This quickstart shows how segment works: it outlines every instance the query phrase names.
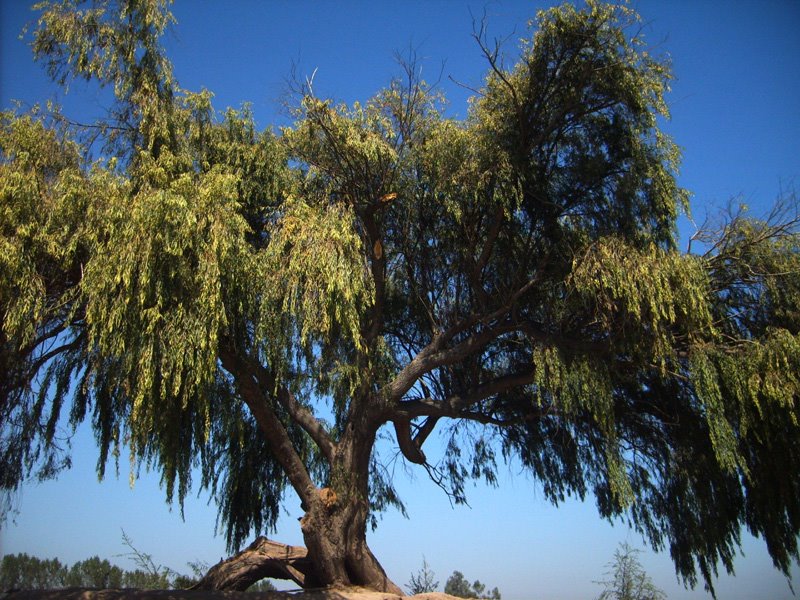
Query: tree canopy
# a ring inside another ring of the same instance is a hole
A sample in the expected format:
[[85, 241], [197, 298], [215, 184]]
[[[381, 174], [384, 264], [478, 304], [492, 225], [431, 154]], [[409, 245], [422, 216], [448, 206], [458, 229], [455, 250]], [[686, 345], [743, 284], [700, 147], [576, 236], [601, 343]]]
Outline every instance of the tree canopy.
[[[395, 590], [366, 545], [366, 526], [381, 509], [403, 506], [373, 449], [380, 428], [392, 426], [403, 458], [427, 471], [460, 503], [471, 477], [494, 482], [499, 459], [523, 464], [552, 502], [593, 496], [603, 518], [625, 518], [658, 549], [668, 548], [680, 577], [694, 586], [698, 572], [709, 586], [719, 564], [730, 571], [743, 527], [765, 540], [776, 567], [788, 574], [800, 530], [800, 427], [796, 402], [800, 388], [800, 259], [796, 201], [791, 195], [768, 220], [739, 214], [696, 232], [694, 253], [677, 250], [676, 220], [689, 195], [676, 182], [680, 150], [658, 127], [668, 113], [669, 64], [648, 51], [634, 10], [590, 1], [582, 8], [565, 5], [538, 13], [510, 68], [480, 29], [475, 37], [487, 57], [488, 73], [464, 121], [448, 118], [438, 91], [421, 80], [413, 62], [370, 100], [349, 106], [316, 97], [309, 85], [300, 90], [291, 128], [259, 130], [247, 105], [218, 113], [211, 92], [181, 90], [158, 39], [173, 21], [167, 0], [42, 1], [32, 49], [58, 83], [82, 77], [113, 89], [115, 103], [104, 120], [79, 126], [53, 107], [0, 114], [0, 407], [0, 488], [14, 491], [27, 476], [52, 477], [69, 464], [58, 431], [90, 421], [99, 446], [98, 471], [129, 450], [133, 477], [139, 464], [159, 469], [168, 500], [181, 502], [194, 484], [215, 497], [231, 550], [275, 524], [286, 489], [295, 489], [306, 513], [301, 522], [312, 568], [288, 571], [300, 583], [353, 583]], [[446, 437], [445, 454], [428, 458], [423, 444], [435, 430]]]

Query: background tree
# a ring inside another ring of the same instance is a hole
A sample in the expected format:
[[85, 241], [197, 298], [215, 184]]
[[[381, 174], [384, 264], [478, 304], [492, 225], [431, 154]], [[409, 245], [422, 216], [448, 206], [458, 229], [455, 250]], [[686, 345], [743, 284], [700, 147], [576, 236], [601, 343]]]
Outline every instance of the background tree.
[[472, 587], [460, 571], [454, 571], [445, 583], [444, 593], [463, 598], [474, 598], [475, 596]]
[[638, 557], [639, 550], [634, 549], [625, 542], [615, 551], [614, 560], [608, 566], [610, 570], [606, 573], [611, 579], [598, 582], [606, 587], [597, 600], [666, 600], [666, 595], [663, 591], [656, 587], [639, 562]]
[[64, 586], [67, 573], [66, 567], [62, 565], [58, 559], [41, 559], [23, 553], [4, 555], [0, 567], [0, 590], [21, 589], [46, 589], [59, 588]]
[[[624, 517], [658, 549], [668, 545], [679, 575], [694, 586], [698, 571], [709, 586], [719, 564], [730, 570], [742, 526], [765, 539], [776, 566], [788, 573], [800, 530], [800, 460], [798, 407], [800, 273], [796, 207], [763, 222], [737, 215], [719, 229], [703, 229], [701, 255], [676, 250], [675, 221], [688, 196], [677, 184], [678, 147], [658, 129], [670, 76], [667, 64], [646, 51], [633, 11], [592, 2], [540, 12], [515, 64], [508, 68], [480, 28], [475, 33], [490, 71], [466, 121], [445, 118], [440, 99], [418, 76], [413, 65], [367, 103], [340, 107], [302, 90], [294, 125], [277, 134], [257, 131], [247, 107], [216, 115], [209, 94], [180, 90], [158, 40], [172, 20], [165, 0], [100, 0], [91, 3], [43, 2], [33, 50], [59, 83], [82, 77], [113, 88], [115, 101], [106, 120], [81, 129], [57, 112], [4, 112], [0, 118], [0, 301], [2, 320], [0, 353], [0, 487], [12, 491], [27, 476], [50, 477], [69, 463], [56, 438], [58, 424], [90, 421], [100, 446], [99, 471], [126, 446], [135, 462], [161, 470], [168, 501], [183, 501], [195, 465], [216, 500], [231, 549], [275, 523], [287, 487], [300, 496], [305, 549], [258, 539], [234, 559], [211, 568], [200, 587], [246, 587], [265, 576], [290, 577], [303, 586], [352, 583], [397, 592], [366, 543], [366, 528], [380, 510], [400, 502], [374, 448], [379, 431], [390, 427], [405, 460], [426, 470], [459, 503], [470, 477], [494, 482], [497, 458], [519, 460], [553, 502], [593, 494], [602, 517]], [[425, 443], [438, 430], [448, 444], [439, 460], [427, 457]], [[108, 160], [89, 161], [90, 149], [102, 148]]]
[[454, 571], [448, 579], [445, 585], [444, 592], [453, 596], [464, 598], [471, 598], [491, 600], [501, 600], [501, 595], [499, 591], [496, 587], [487, 593], [486, 586], [477, 580], [471, 585], [460, 571]]
[[127, 580], [127, 573], [117, 566], [112, 564], [106, 559], [100, 559], [97, 555], [88, 559], [74, 563], [67, 571], [64, 580], [64, 587], [71, 587], [116, 588], [123, 588], [123, 580]]
[[421, 569], [416, 573], [412, 573], [410, 580], [406, 587], [411, 595], [433, 592], [438, 588], [439, 582], [435, 580], [435, 573], [430, 569], [426, 559], [423, 556], [423, 563]]

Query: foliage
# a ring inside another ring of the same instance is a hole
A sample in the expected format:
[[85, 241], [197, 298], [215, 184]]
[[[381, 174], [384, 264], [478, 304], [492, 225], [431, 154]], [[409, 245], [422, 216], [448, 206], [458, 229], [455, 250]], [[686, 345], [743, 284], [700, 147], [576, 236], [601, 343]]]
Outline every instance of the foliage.
[[47, 589], [63, 587], [68, 571], [57, 559], [48, 559], [42, 560], [24, 553], [4, 555], [0, 567], [0, 589], [4, 590], [15, 589]]
[[406, 586], [410, 594], [412, 595], [430, 592], [434, 592], [438, 588], [439, 582], [435, 580], [435, 573], [430, 569], [426, 559], [423, 556], [423, 563], [421, 569], [415, 573], [411, 573], [411, 578]]
[[263, 592], [276, 591], [276, 587], [268, 580], [264, 579], [250, 586], [246, 591], [249, 592]]
[[[172, 580], [179, 578], [178, 574], [169, 568], [155, 563], [151, 555], [137, 549], [127, 534], [123, 530], [122, 535], [123, 543], [131, 551], [123, 555], [133, 561], [137, 568], [132, 571], [125, 571], [123, 578], [126, 587], [141, 589], [166, 589], [177, 586]], [[183, 583], [182, 576], [180, 583]]]
[[[676, 182], [680, 151], [658, 125], [668, 114], [669, 64], [646, 49], [638, 17], [630, 8], [590, 2], [540, 11], [511, 68], [479, 28], [476, 37], [490, 70], [464, 122], [446, 118], [441, 96], [418, 78], [415, 64], [364, 104], [337, 105], [302, 89], [293, 125], [279, 132], [258, 131], [250, 107], [216, 113], [210, 92], [180, 90], [158, 39], [172, 19], [164, 0], [42, 2], [32, 49], [57, 82], [83, 77], [113, 89], [115, 103], [106, 118], [85, 128], [72, 123], [53, 107], [0, 114], [0, 400], [0, 489], [13, 492], [27, 476], [51, 477], [70, 464], [63, 440], [81, 422], [90, 421], [99, 445], [98, 472], [129, 450], [132, 480], [142, 465], [161, 471], [167, 499], [181, 503], [193, 483], [216, 497], [230, 548], [275, 525], [287, 487], [295, 489], [308, 515], [323, 518], [322, 487], [359, 518], [347, 524], [351, 563], [369, 557], [361, 531], [377, 510], [402, 505], [373, 445], [392, 426], [403, 458], [426, 469], [456, 502], [464, 502], [467, 479], [496, 480], [497, 460], [519, 461], [551, 501], [594, 495], [602, 517], [629, 521], [657, 549], [668, 547], [679, 575], [692, 586], [700, 573], [708, 587], [720, 564], [730, 572], [742, 527], [765, 539], [776, 566], [786, 573], [797, 558], [800, 527], [800, 423], [797, 400], [800, 389], [800, 261], [796, 197], [788, 193], [782, 210], [761, 221], [741, 212], [697, 232], [698, 253], [677, 251], [674, 225], [689, 196]], [[434, 460], [422, 448], [435, 429], [445, 436], [446, 451]], [[307, 526], [306, 537], [336, 529]], [[315, 549], [339, 547], [340, 539], [315, 544]], [[106, 159], [90, 160], [99, 147]]]
[[444, 593], [463, 598], [472, 598], [488, 600], [500, 600], [501, 595], [497, 587], [493, 588], [490, 592], [486, 590], [486, 586], [477, 579], [472, 585], [466, 580], [460, 571], [454, 571], [445, 583]]
[[125, 587], [138, 587], [130, 584], [130, 573], [104, 559], [95, 556], [75, 563], [68, 570], [64, 579], [65, 587], [120, 588]]
[[606, 573], [611, 579], [600, 582], [605, 588], [597, 600], [666, 600], [666, 594], [655, 586], [640, 564], [637, 557], [638, 551], [627, 544], [623, 543], [615, 552], [614, 559], [608, 566], [610, 570]]

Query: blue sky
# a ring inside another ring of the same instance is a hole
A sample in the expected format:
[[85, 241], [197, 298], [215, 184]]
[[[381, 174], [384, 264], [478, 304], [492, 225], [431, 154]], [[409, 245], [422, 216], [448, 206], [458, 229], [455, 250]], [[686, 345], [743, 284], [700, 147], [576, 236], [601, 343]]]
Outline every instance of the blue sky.
[[[217, 110], [251, 101], [260, 127], [289, 124], [280, 104], [294, 63], [301, 78], [315, 71], [315, 93], [348, 102], [367, 100], [398, 71], [392, 55], [414, 47], [429, 81], [440, 79], [453, 116], [464, 116], [469, 92], [451, 82], [449, 76], [473, 88], [480, 86], [487, 67], [471, 37], [473, 16], [487, 12], [491, 36], [512, 37], [506, 47], [510, 60], [527, 21], [548, 3], [512, 1], [475, 2], [437, 1], [377, 2], [180, 0], [173, 6], [178, 23], [165, 40], [180, 86], [194, 91], [204, 87], [214, 92]], [[670, 54], [676, 79], [669, 100], [673, 119], [663, 126], [685, 151], [680, 183], [693, 192], [692, 211], [697, 222], [725, 205], [730, 198], [739, 198], [757, 213], [765, 211], [782, 190], [793, 187], [800, 175], [800, 1], [643, 1], [631, 3], [645, 19], [645, 34], [654, 52]], [[409, 510], [410, 520], [389, 512], [369, 542], [393, 579], [402, 584], [421, 566], [423, 554], [442, 584], [453, 569], [501, 589], [504, 598], [577, 600], [596, 597], [606, 564], [621, 540], [641, 548], [641, 539], [621, 522], [613, 526], [600, 520], [592, 503], [568, 502], [557, 509], [546, 503], [536, 485], [511, 466], [503, 472], [499, 490], [477, 486], [469, 495], [471, 507], [451, 507], [446, 497], [421, 472], [410, 478], [398, 464], [396, 481]], [[188, 560], [216, 561], [226, 554], [222, 537], [214, 537], [215, 509], [205, 496], [187, 499], [183, 521], [177, 507], [167, 507], [156, 474], [143, 473], [133, 489], [129, 488], [127, 460], [121, 461], [120, 476], [98, 483], [95, 473], [96, 453], [90, 432], [81, 430], [74, 441], [74, 467], [54, 482], [25, 485], [17, 497], [18, 515], [0, 531], [0, 553], [24, 552], [71, 562], [96, 554], [106, 558], [122, 554], [121, 529], [158, 562], [185, 573]], [[22, 0], [0, 0], [0, 106], [7, 108], [13, 98], [29, 104], [55, 96], [73, 117], [97, 114], [105, 103], [104, 95], [77, 82], [66, 95], [49, 83], [18, 34], [33, 15]], [[762, 541], [744, 537], [745, 556], [736, 561], [737, 578], [723, 576], [717, 584], [720, 599], [793, 598], [782, 575], [773, 569]], [[668, 553], [654, 554], [645, 548], [640, 561], [670, 599], [711, 598], [701, 589], [686, 591], [676, 580]], [[301, 545], [298, 501], [290, 497], [274, 539]], [[685, 218], [680, 229], [685, 236], [692, 228]], [[795, 583], [800, 582], [800, 569], [795, 568]]]

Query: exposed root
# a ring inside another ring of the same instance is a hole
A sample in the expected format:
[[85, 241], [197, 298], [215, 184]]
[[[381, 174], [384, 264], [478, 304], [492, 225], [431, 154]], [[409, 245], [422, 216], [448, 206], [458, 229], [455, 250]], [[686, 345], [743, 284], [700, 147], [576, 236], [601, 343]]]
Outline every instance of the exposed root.
[[313, 567], [306, 547], [292, 546], [270, 540], [261, 535], [245, 549], [233, 556], [220, 562], [212, 567], [201, 580], [189, 589], [204, 590], [230, 590], [243, 591], [263, 578], [283, 579], [295, 581], [302, 588], [315, 587], [317, 583], [313, 573]]

